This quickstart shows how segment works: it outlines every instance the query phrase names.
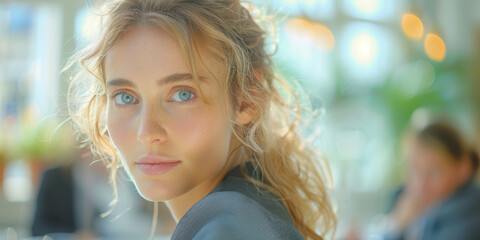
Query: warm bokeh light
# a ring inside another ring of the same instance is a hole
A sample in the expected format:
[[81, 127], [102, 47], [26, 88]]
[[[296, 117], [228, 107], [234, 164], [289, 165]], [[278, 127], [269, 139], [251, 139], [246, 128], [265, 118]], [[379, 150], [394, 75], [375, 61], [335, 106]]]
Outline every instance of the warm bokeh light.
[[311, 41], [310, 33], [311, 29], [311, 24], [308, 20], [300, 18], [294, 18], [287, 22], [286, 26], [286, 30], [288, 34], [289, 35], [295, 38], [295, 39], [298, 44], [309, 44]]
[[371, 35], [367, 33], [363, 33], [358, 35], [353, 39], [351, 47], [351, 53], [353, 58], [358, 64], [363, 65], [370, 65], [377, 55], [378, 51], [378, 44], [375, 38]]
[[441, 37], [435, 34], [427, 34], [424, 44], [425, 50], [426, 53], [429, 58], [435, 61], [443, 61], [445, 57], [446, 53], [446, 49], [445, 44]]
[[294, 18], [289, 21], [288, 20], [287, 26], [287, 30], [299, 30], [303, 31], [309, 28], [311, 24], [308, 20], [301, 18]]
[[402, 17], [401, 23], [403, 32], [404, 32], [407, 37], [414, 40], [419, 40], [423, 37], [424, 29], [422, 21], [415, 15], [410, 13], [405, 13]]
[[335, 38], [333, 34], [329, 28], [321, 24], [313, 24], [311, 30], [312, 38], [314, 47], [320, 50], [327, 51], [331, 50], [334, 48], [335, 44]]
[[317, 49], [323, 51], [329, 51], [333, 49], [335, 45], [335, 38], [333, 34], [329, 28], [319, 23], [312, 24], [312, 23], [305, 19], [299, 18], [293, 18], [287, 23], [286, 28], [289, 34], [296, 39], [297, 44], [309, 44], [313, 45]]

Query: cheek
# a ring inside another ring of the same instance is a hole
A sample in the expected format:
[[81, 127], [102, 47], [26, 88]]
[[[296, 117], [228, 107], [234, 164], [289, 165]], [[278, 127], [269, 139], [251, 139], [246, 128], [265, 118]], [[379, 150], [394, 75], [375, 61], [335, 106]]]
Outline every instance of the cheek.
[[454, 187], [454, 180], [452, 177], [449, 172], [443, 172], [443, 173], [433, 180], [431, 184], [433, 189], [435, 193], [438, 197], [442, 197], [446, 195], [451, 192]]
[[136, 141], [136, 133], [133, 131], [132, 126], [135, 126], [129, 121], [130, 117], [120, 116], [113, 111], [109, 111], [107, 114], [107, 126], [109, 134], [113, 143], [118, 150], [123, 154], [128, 150], [129, 146], [133, 146], [132, 141]]
[[208, 155], [215, 153], [224, 155], [228, 150], [228, 146], [231, 135], [230, 125], [225, 115], [223, 115], [221, 111], [209, 109], [203, 109], [203, 111], [197, 111], [191, 114], [186, 114], [183, 116], [178, 116], [174, 117], [171, 126], [170, 137], [174, 140], [176, 145], [180, 147], [189, 149], [188, 154], [197, 155], [189, 157], [196, 157]]

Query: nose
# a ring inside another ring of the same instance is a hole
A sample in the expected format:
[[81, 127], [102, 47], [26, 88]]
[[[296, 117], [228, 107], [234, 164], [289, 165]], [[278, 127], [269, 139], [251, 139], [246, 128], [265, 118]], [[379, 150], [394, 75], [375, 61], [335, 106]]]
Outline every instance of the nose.
[[137, 134], [137, 140], [146, 145], [155, 144], [163, 143], [166, 139], [166, 132], [163, 126], [161, 116], [159, 110], [155, 109], [155, 106], [145, 106], [140, 114], [139, 122], [140, 121]]

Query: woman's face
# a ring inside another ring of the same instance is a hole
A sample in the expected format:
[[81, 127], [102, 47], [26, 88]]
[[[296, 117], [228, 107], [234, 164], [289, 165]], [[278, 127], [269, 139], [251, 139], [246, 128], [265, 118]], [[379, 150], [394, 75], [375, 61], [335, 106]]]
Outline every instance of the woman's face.
[[152, 28], [137, 26], [128, 31], [113, 47], [108, 53], [104, 64], [108, 100], [107, 121], [108, 131], [120, 157], [123, 165], [142, 196], [153, 201], [167, 201], [192, 191], [208, 192], [214, 188], [232, 166], [227, 161], [232, 136], [231, 125], [227, 117], [227, 111], [231, 116], [235, 113], [225, 101], [215, 78], [223, 81], [226, 77], [220, 64], [207, 57], [203, 57], [205, 65], [197, 64], [197, 69], [200, 79], [200, 83], [206, 102], [202, 100], [190, 74], [190, 70], [176, 41], [166, 34]]
[[415, 139], [409, 148], [407, 165], [408, 163], [408, 186], [414, 195], [428, 202], [435, 202], [443, 199], [451, 194], [457, 189], [460, 184], [461, 178], [459, 167], [447, 152], [440, 148], [426, 145]]

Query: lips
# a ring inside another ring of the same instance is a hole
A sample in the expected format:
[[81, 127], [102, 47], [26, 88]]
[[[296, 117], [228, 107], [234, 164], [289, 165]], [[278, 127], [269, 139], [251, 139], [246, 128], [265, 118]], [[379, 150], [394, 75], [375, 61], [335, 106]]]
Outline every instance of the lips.
[[155, 155], [146, 155], [148, 156], [141, 157], [136, 163], [136, 167], [142, 172], [147, 175], [161, 175], [166, 173], [181, 163], [181, 161], [166, 157]]

